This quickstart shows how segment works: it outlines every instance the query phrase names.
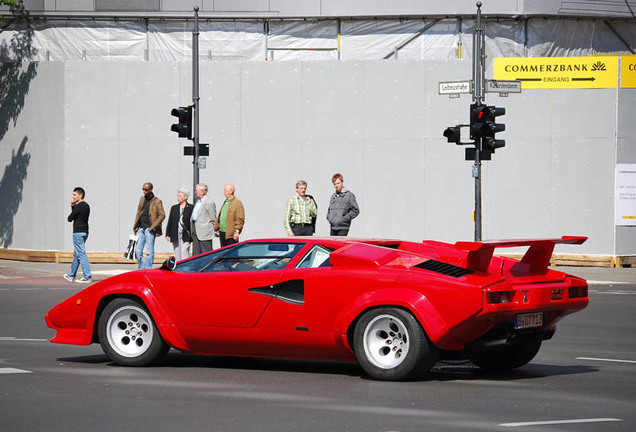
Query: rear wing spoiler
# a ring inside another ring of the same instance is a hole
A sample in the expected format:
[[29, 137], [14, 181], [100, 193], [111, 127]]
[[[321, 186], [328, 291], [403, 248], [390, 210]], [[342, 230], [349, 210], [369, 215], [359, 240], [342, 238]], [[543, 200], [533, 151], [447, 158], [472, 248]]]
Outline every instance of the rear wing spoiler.
[[494, 250], [496, 248], [530, 246], [521, 260], [521, 263], [528, 265], [532, 273], [544, 272], [547, 271], [554, 248], [556, 244], [574, 244], [579, 245], [584, 243], [589, 237], [573, 236], [564, 236], [560, 238], [537, 239], [515, 240], [490, 240], [478, 242], [474, 242], [460, 241], [455, 243], [455, 247], [460, 250], [464, 250], [468, 251], [467, 262], [467, 268], [479, 272], [487, 272], [491, 262]]

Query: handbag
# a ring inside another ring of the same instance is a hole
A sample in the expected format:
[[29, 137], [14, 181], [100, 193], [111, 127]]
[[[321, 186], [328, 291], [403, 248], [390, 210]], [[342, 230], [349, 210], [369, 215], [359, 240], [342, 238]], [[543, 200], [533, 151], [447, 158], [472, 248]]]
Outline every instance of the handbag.
[[184, 228], [182, 231], [182, 241], [185, 243], [191, 243], [193, 240], [190, 231], [189, 231]]
[[138, 239], [138, 236], [134, 235], [130, 235], [128, 244], [123, 254], [123, 258], [126, 259], [131, 260], [135, 260], [136, 258], [136, 247]]

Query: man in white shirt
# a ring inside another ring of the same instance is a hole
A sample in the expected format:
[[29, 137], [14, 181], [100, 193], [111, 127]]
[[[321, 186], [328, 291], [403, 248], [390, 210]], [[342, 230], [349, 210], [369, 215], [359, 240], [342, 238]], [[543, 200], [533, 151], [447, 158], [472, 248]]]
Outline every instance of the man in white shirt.
[[216, 206], [213, 200], [207, 195], [208, 187], [206, 184], [200, 183], [195, 186], [195, 194], [197, 198], [192, 214], [192, 219], [193, 255], [196, 255], [213, 250], [214, 224], [216, 217]]

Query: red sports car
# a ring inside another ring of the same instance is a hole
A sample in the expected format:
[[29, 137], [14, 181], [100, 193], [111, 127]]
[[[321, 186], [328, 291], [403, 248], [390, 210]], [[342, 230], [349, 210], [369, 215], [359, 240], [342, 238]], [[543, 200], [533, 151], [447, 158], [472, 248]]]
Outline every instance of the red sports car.
[[[488, 370], [507, 370], [525, 365], [535, 357], [543, 341], [552, 338], [559, 319], [588, 306], [588, 289], [586, 280], [547, 268], [556, 243], [582, 244], [586, 237], [449, 243], [299, 237], [246, 241], [175, 263], [172, 257], [158, 269], [133, 271], [94, 284], [51, 309], [45, 318], [48, 326], [58, 332], [51, 342], [82, 345], [99, 342], [107, 356], [119, 365], [142, 366], [158, 360], [171, 348], [190, 353], [214, 355], [357, 361], [371, 377], [382, 380], [405, 380], [423, 376], [440, 358], [467, 359]], [[495, 247], [529, 247], [521, 260], [492, 256]]]

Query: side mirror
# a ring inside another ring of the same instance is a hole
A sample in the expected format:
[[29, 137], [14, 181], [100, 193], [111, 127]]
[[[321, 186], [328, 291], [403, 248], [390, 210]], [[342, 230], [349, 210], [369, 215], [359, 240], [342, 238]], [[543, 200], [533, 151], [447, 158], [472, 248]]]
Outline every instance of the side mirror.
[[164, 270], [173, 271], [176, 267], [176, 260], [174, 256], [171, 256], [163, 262], [160, 268], [160, 269]]

